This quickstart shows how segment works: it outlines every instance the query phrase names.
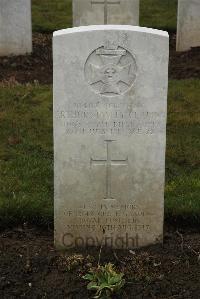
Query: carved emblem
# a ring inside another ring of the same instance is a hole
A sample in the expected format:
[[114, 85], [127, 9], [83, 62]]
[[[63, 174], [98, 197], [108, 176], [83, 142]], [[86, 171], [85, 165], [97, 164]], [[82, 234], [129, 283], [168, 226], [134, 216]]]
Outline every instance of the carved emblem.
[[136, 66], [136, 62], [133, 56], [130, 52], [123, 48], [118, 46], [108, 45], [99, 48], [93, 52], [91, 54], [88, 58], [85, 65], [85, 76], [87, 81], [93, 90], [102, 95], [109, 96], [119, 95], [124, 93], [131, 88], [136, 78], [137, 67]]
[[112, 181], [111, 176], [111, 170], [112, 166], [128, 166], [128, 157], [125, 159], [115, 160], [111, 158], [111, 144], [116, 140], [105, 140], [106, 144], [106, 151], [107, 151], [106, 155], [107, 155], [106, 159], [95, 159], [91, 158], [91, 162], [90, 160], [91, 165], [95, 165], [98, 166], [103, 165], [101, 166], [106, 166], [106, 193], [104, 197], [105, 200], [113, 200], [112, 194], [111, 181]]
[[108, 7], [111, 5], [120, 5], [121, 1], [119, 0], [109, 0], [111, 1], [107, 0], [91, 0], [91, 4], [93, 5], [97, 4], [95, 5], [103, 5], [104, 9], [104, 24], [108, 24]]

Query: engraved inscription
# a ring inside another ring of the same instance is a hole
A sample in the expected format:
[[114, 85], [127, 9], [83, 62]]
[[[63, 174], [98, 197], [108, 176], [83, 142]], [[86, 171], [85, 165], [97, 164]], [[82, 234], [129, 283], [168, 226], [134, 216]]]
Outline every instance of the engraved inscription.
[[138, 209], [134, 204], [117, 204], [116, 201], [107, 201], [101, 204], [90, 204], [92, 205], [85, 204], [77, 209], [65, 210], [64, 213], [68, 220], [67, 227], [69, 229], [86, 229], [91, 232], [97, 229], [103, 230], [107, 232], [118, 232], [122, 230], [132, 232], [146, 232], [150, 231], [150, 224], [144, 222], [148, 216], [148, 214], [142, 210]]
[[96, 160], [91, 158], [91, 165], [102, 165], [106, 166], [106, 194], [104, 198], [104, 199], [109, 200], [113, 200], [112, 196], [111, 183], [111, 167], [114, 165], [122, 165], [127, 166], [128, 164], [128, 156], [126, 159], [122, 160], [113, 160], [111, 157], [111, 145], [114, 140], [105, 140], [107, 149], [107, 157], [106, 159]]
[[119, 0], [118, 1], [116, 0], [92, 0], [91, 3], [92, 5], [97, 4], [103, 4], [104, 6], [104, 24], [108, 24], [108, 6], [111, 5], [117, 5], [118, 3], [118, 5], [122, 2]]
[[166, 128], [164, 120], [165, 114], [161, 112], [160, 113], [153, 111], [147, 111], [139, 109], [131, 110], [130, 106], [124, 103], [105, 103], [81, 102], [83, 103], [76, 102], [65, 107], [65, 110], [60, 110], [56, 111], [56, 117], [60, 120], [60, 124], [65, 128], [65, 132], [67, 135], [76, 134], [102, 135], [107, 134], [114, 136], [124, 135], [128, 136], [133, 135], [151, 135], [165, 132]]
[[100, 94], [107, 96], [111, 96], [123, 94], [131, 88], [136, 78], [137, 69], [135, 60], [132, 54], [128, 51], [121, 47], [114, 45], [108, 42], [107, 45], [99, 48], [92, 52], [88, 58], [85, 65], [85, 76], [87, 81], [93, 90]]

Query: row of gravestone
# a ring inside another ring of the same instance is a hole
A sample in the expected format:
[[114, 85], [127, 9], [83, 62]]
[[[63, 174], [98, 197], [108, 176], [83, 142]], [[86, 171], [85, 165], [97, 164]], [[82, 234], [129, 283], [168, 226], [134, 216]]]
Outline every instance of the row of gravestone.
[[[31, 0], [0, 0], [0, 56], [5, 56], [13, 54], [16, 55], [28, 53], [31, 53], [32, 49], [32, 36], [31, 13]], [[110, 24], [133, 25], [139, 25], [139, 0], [73, 0], [73, 20], [74, 26]], [[200, 46], [200, 0], [179, 0], [177, 38], [177, 51], [184, 51], [196, 46]]]

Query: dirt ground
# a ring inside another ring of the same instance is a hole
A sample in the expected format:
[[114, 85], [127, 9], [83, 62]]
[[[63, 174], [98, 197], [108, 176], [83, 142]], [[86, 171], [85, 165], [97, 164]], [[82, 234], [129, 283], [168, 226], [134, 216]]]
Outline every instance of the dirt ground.
[[0, 82], [15, 81], [22, 83], [27, 83], [38, 82], [42, 84], [51, 84], [53, 80], [52, 52], [52, 34], [43, 34], [37, 33], [33, 35], [33, 53], [30, 55], [18, 56], [4, 57], [0, 57]]
[[[42, 231], [33, 227], [29, 227], [0, 232], [0, 298], [4, 299], [17, 298], [59, 298], [80, 299], [90, 298], [86, 288], [86, 283], [82, 277], [92, 266], [97, 266], [99, 250], [90, 249], [78, 250], [65, 253], [56, 251], [53, 245], [53, 231]], [[112, 298], [128, 298], [145, 299], [149, 298], [166, 299], [200, 299], [200, 233], [197, 229], [189, 230], [182, 229], [176, 230], [168, 228], [165, 231], [164, 246], [157, 245], [146, 248], [133, 251], [110, 251], [103, 249], [101, 256], [101, 263], [109, 262], [113, 262], [119, 270], [125, 272], [126, 284], [122, 292], [118, 296]]]
[[[16, 81], [20, 83], [25, 83], [37, 81], [42, 84], [51, 84], [53, 79], [52, 70], [52, 34], [40, 34], [38, 33], [33, 35], [33, 52], [31, 55], [12, 57], [4, 57], [0, 58], [0, 81], [5, 83], [11, 81]], [[174, 79], [200, 78], [200, 47], [196, 48], [186, 52], [178, 53], [175, 50], [176, 39], [176, 35], [172, 34], [170, 37], [170, 53], [169, 74], [169, 78]]]

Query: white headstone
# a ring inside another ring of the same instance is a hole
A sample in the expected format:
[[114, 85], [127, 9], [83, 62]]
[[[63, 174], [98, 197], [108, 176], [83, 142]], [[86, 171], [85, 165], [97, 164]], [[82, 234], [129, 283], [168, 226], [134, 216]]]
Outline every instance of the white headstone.
[[192, 47], [195, 47], [200, 46], [200, 0], [179, 0], [178, 3], [178, 15], [177, 36], [177, 51], [184, 51], [188, 50]]
[[76, 26], [94, 25], [109, 24], [134, 25], [139, 25], [139, 0], [73, 0], [73, 25]]
[[97, 246], [101, 244], [115, 248], [124, 248], [142, 246], [162, 241], [163, 228], [165, 157], [167, 102], [168, 78], [168, 34], [162, 31], [130, 26], [108, 25], [92, 26], [63, 30], [54, 33], [53, 43], [54, 61], [54, 140], [55, 162], [55, 243], [58, 248], [67, 248], [79, 246], [93, 245]]
[[32, 36], [31, 13], [31, 0], [0, 0], [0, 56], [15, 55], [19, 55], [29, 53], [32, 51]]

